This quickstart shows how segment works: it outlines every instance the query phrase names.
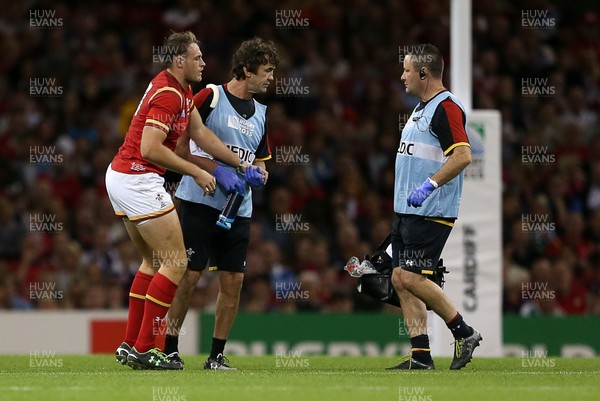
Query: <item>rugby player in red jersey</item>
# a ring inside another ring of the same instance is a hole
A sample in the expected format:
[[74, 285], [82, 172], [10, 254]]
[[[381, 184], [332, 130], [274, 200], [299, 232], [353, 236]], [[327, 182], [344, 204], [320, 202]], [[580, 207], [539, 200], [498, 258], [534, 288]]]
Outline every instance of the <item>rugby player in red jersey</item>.
[[133, 281], [129, 295], [129, 313], [124, 341], [116, 350], [117, 361], [136, 369], [179, 370], [184, 368], [180, 362], [171, 360], [155, 348], [155, 334], [173, 299], [179, 282], [187, 267], [187, 257], [180, 224], [171, 198], [164, 188], [163, 175], [167, 169], [191, 176], [207, 195], [215, 191], [216, 183], [213, 176], [196, 165], [181, 158], [174, 153], [178, 139], [186, 130], [191, 138], [208, 153], [225, 163], [245, 170], [246, 166], [237, 155], [227, 148], [203, 122], [193, 102], [193, 94], [190, 84], [201, 81], [204, 64], [198, 41], [192, 32], [172, 33], [161, 48], [165, 51], [167, 68], [161, 72], [151, 81], [134, 114], [123, 144], [107, 169], [106, 178], [107, 192], [116, 215], [122, 217], [127, 231], [135, 246], [142, 256], [142, 263]]

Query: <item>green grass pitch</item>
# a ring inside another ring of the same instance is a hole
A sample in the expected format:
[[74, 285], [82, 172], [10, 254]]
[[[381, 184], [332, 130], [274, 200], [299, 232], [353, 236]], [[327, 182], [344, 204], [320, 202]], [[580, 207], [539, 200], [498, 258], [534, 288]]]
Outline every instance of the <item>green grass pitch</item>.
[[516, 358], [490, 359], [477, 357], [462, 371], [449, 371], [450, 358], [436, 358], [436, 371], [387, 371], [383, 369], [398, 363], [400, 359], [388, 357], [313, 357], [299, 358], [295, 356], [231, 357], [231, 363], [238, 371], [204, 371], [201, 366], [206, 356], [184, 356], [187, 370], [174, 372], [156, 371], [134, 371], [115, 362], [113, 356], [5, 355], [0, 358], [0, 400], [61, 400], [185, 401], [206, 400], [213, 401], [258, 400], [262, 401], [327, 400], [353, 401], [358, 400], [391, 401], [456, 401], [480, 400], [489, 401], [566, 400], [571, 401], [600, 400], [600, 359], [578, 359], [548, 358], [536, 360]]

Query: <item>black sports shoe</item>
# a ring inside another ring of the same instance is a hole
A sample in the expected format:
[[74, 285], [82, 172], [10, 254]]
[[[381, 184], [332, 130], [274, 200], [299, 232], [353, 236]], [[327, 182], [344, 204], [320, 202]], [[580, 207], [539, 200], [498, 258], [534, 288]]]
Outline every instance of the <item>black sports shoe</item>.
[[482, 340], [482, 336], [477, 330], [473, 329], [473, 333], [468, 337], [462, 339], [458, 339], [453, 343], [455, 344], [454, 355], [450, 368], [452, 370], [458, 370], [464, 367], [471, 361], [474, 350], [479, 345]]
[[409, 356], [404, 361], [397, 365], [392, 367], [386, 368], [386, 370], [434, 370], [435, 366], [433, 360], [432, 360], [430, 364], [426, 364], [418, 361]]
[[218, 354], [216, 358], [208, 358], [204, 365], [204, 369], [217, 370], [236, 370], [236, 368], [234, 368], [228, 365], [229, 361], [222, 353]]
[[127, 363], [127, 358], [131, 350], [131, 347], [125, 342], [124, 342], [116, 349], [115, 354], [116, 362], [121, 364], [124, 365]]
[[127, 358], [127, 365], [131, 367], [135, 370], [143, 370], [147, 369], [152, 370], [183, 370], [183, 365], [179, 362], [170, 360], [166, 355], [155, 348], [143, 353], [139, 352], [133, 346]]
[[182, 366], [186, 365], [185, 364], [184, 360], [182, 359], [177, 351], [176, 351], [167, 355], [167, 358], [173, 361], [181, 363]]

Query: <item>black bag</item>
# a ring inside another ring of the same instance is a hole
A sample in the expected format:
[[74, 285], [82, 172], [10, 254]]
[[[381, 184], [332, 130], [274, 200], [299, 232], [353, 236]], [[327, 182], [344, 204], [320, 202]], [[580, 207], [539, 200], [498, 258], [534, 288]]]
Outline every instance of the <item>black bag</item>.
[[394, 288], [391, 282], [392, 266], [392, 258], [386, 253], [385, 248], [383, 250], [379, 249], [370, 257], [368, 255], [364, 258], [370, 261], [373, 266], [379, 273], [375, 274], [365, 274], [358, 279], [357, 284], [357, 288], [358, 292], [369, 296], [375, 299], [389, 304], [395, 306], [400, 307], [400, 301]]
[[[391, 233], [377, 248], [373, 255], [366, 255], [365, 259], [371, 262], [374, 269], [379, 272], [376, 274], [365, 274], [360, 277], [357, 282], [357, 288], [358, 292], [380, 301], [397, 307], [401, 307], [399, 298], [391, 282], [391, 276], [393, 268], [392, 263], [392, 258], [387, 254], [386, 250], [391, 241]], [[433, 275], [427, 277], [436, 283], [442, 290], [445, 282], [444, 274], [448, 272], [445, 266], [443, 266], [443, 259], [440, 259]]]

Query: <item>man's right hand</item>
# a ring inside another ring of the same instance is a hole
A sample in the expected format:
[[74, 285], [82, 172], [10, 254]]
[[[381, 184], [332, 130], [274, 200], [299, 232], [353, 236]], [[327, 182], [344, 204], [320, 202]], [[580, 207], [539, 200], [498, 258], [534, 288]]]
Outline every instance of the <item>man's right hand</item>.
[[231, 170], [220, 165], [218, 165], [215, 169], [213, 173], [216, 179], [218, 184], [222, 186], [225, 191], [229, 193], [235, 191], [241, 194], [245, 194], [245, 183], [243, 179], [235, 172]]

